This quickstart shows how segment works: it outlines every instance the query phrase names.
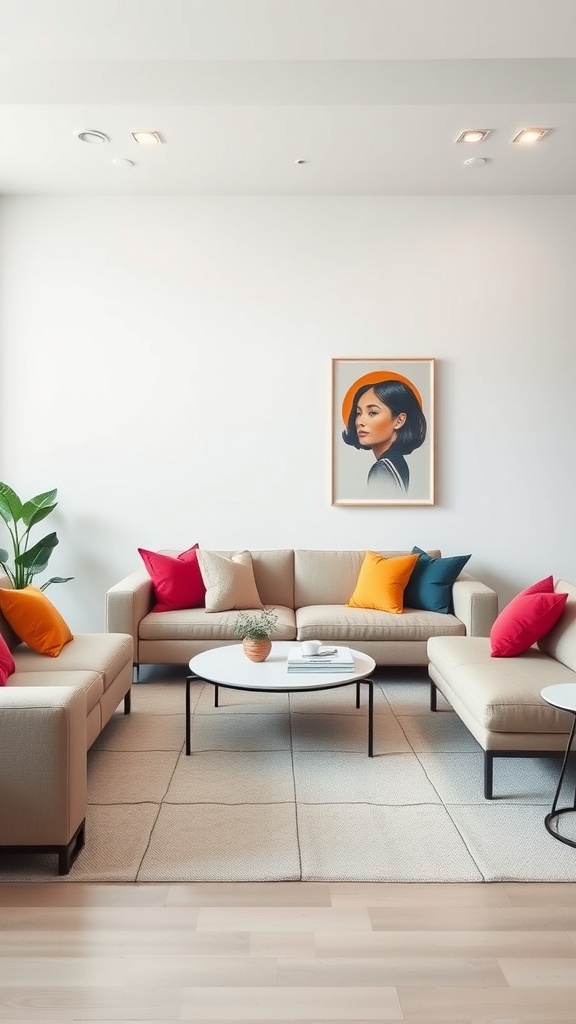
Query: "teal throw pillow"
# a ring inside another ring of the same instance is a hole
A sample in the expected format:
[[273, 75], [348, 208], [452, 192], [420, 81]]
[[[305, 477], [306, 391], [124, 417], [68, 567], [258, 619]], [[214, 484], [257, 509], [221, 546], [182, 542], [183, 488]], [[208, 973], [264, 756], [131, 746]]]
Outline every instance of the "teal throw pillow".
[[421, 549], [415, 546], [411, 552], [419, 556], [416, 562], [404, 593], [404, 608], [413, 608], [443, 613], [453, 613], [452, 586], [471, 556], [470, 554], [458, 556], [433, 558]]

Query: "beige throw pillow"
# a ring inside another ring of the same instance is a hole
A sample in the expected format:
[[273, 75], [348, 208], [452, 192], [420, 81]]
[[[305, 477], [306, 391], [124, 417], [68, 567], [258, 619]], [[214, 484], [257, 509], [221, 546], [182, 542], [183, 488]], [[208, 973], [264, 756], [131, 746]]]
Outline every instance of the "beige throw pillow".
[[248, 551], [240, 551], [229, 558], [210, 551], [198, 549], [197, 554], [200, 570], [206, 590], [205, 607], [207, 612], [216, 612], [230, 610], [263, 609], [263, 605], [258, 592], [254, 576], [251, 556]]

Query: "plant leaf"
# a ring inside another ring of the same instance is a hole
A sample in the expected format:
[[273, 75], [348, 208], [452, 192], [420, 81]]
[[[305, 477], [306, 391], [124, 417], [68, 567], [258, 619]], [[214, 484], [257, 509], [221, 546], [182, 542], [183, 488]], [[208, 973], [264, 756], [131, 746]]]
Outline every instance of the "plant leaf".
[[0, 563], [3, 564], [7, 562], [9, 558], [9, 553], [4, 549], [0, 549]]
[[45, 567], [53, 549], [59, 542], [56, 533], [53, 532], [40, 540], [25, 552], [15, 557], [14, 561], [16, 566], [17, 565], [27, 569], [32, 569], [36, 572], [40, 571], [37, 566]]
[[0, 514], [7, 524], [12, 521], [17, 522], [22, 516], [22, 502], [14, 490], [5, 483], [0, 482]]
[[49, 553], [42, 562], [37, 562], [31, 567], [25, 569], [27, 583], [29, 583], [34, 576], [44, 571], [47, 567], [49, 559]]
[[54, 489], [35, 496], [23, 505], [21, 511], [21, 517], [26, 526], [29, 527], [45, 518], [56, 507], [57, 503], [55, 500], [57, 495], [57, 490]]
[[52, 583], [64, 583], [70, 581], [74, 579], [74, 577], [68, 577], [64, 578], [60, 577], [52, 577], [42, 585], [39, 589], [43, 591]]
[[33, 526], [47, 517], [57, 506], [57, 502], [54, 504], [39, 508], [34, 508], [30, 509], [28, 505], [24, 505], [22, 518], [24, 523], [29, 529]]

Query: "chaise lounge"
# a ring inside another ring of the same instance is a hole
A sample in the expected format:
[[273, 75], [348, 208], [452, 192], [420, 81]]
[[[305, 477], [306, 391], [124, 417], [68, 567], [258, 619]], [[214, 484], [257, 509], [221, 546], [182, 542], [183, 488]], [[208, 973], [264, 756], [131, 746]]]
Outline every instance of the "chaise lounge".
[[479, 636], [436, 636], [429, 639], [427, 646], [431, 684], [431, 710], [437, 711], [437, 691], [442, 694], [484, 750], [484, 797], [493, 798], [493, 762], [496, 757], [520, 757], [549, 755], [564, 751], [573, 719], [569, 713], [557, 710], [544, 701], [540, 694], [545, 686], [560, 683], [576, 683], [576, 585], [557, 579], [555, 586], [556, 593], [569, 593], [565, 609], [558, 624], [533, 647], [517, 657], [491, 657], [490, 639]]

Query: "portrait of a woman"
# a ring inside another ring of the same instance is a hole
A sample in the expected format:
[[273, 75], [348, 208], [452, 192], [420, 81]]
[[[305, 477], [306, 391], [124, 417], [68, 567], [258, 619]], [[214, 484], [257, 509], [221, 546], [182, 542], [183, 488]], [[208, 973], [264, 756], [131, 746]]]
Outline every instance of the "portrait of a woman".
[[408, 464], [404, 456], [411, 453], [422, 445], [426, 437], [427, 426], [425, 417], [413, 391], [407, 384], [396, 380], [383, 380], [372, 385], [364, 384], [355, 394], [347, 426], [342, 435], [344, 442], [358, 449], [371, 449], [376, 460], [369, 471], [367, 479], [368, 488], [377, 490], [381, 494], [407, 493], [409, 489], [410, 475]]
[[[340, 428], [334, 442], [333, 504], [433, 504], [433, 488], [432, 446], [430, 434], [432, 407], [433, 360], [396, 360], [383, 365], [381, 370], [374, 369], [375, 360], [369, 372], [357, 373], [361, 369], [368, 369], [369, 363], [352, 360], [335, 360], [334, 377], [335, 412], [341, 413]], [[352, 454], [354, 450], [364, 453], [361, 458]]]

